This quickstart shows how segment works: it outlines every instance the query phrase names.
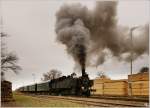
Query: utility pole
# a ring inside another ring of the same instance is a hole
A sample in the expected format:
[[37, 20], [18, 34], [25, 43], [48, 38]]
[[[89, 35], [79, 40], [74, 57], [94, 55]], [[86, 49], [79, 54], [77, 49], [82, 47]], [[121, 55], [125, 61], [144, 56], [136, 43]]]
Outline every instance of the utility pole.
[[[131, 43], [131, 62], [130, 63], [131, 69], [130, 73], [131, 77], [130, 78], [132, 77], [133, 71], [133, 46], [134, 48], [133, 43], [133, 31], [141, 26], [135, 26], [137, 27], [133, 27], [130, 29], [130, 33]], [[132, 81], [130, 79], [129, 84], [129, 92], [130, 90], [129, 94], [130, 93], [129, 95], [132, 96]]]
[[133, 64], [132, 66], [133, 56], [133, 31], [137, 28], [139, 28], [139, 26], [135, 26], [137, 27], [133, 27], [130, 29], [130, 33], [131, 43], [131, 71], [130, 75], [132, 75], [132, 68]]

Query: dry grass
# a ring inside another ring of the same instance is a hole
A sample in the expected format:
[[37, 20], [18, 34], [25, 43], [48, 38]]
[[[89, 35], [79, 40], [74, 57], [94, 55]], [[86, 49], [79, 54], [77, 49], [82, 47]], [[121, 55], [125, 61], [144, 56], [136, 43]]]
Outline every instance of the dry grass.
[[[14, 106], [21, 107], [83, 107], [87, 105], [84, 105], [76, 103], [68, 102], [67, 100], [65, 101], [66, 100], [61, 100], [47, 99], [35, 97], [29, 96], [22, 94], [18, 93], [14, 93], [14, 97], [15, 101], [14, 103], [6, 105], [4, 106], [14, 107]], [[12, 104], [14, 105], [12, 106], [11, 106]]]

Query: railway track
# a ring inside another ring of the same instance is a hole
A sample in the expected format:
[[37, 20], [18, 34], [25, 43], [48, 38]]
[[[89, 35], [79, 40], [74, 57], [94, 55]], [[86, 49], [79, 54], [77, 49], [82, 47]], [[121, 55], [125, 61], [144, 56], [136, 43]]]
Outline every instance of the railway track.
[[48, 100], [52, 99], [59, 100], [57, 99], [62, 100], [63, 100], [75, 103], [78, 103], [90, 106], [101, 107], [148, 107], [148, 102], [132, 101], [134, 100], [130, 101], [132, 100], [126, 101], [128, 100], [123, 100], [115, 99], [117, 100], [113, 99], [102, 99], [98, 98], [100, 99], [92, 98], [78, 97], [74, 97], [66, 96], [68, 97], [64, 96], [57, 96], [41, 95], [32, 95], [32, 96], [44, 99], [48, 101]]
[[109, 99], [116, 100], [117, 99], [127, 101], [133, 101], [146, 102], [148, 103], [149, 101], [149, 97], [137, 97], [133, 96], [135, 97], [131, 96], [133, 97], [129, 96], [131, 97], [127, 96], [91, 96], [90, 98], [104, 99]]

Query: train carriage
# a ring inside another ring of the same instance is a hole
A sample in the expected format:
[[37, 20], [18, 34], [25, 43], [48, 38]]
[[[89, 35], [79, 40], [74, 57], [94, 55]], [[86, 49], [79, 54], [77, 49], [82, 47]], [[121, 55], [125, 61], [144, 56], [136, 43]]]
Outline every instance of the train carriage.
[[23, 92], [29, 92], [29, 86], [24, 86], [23, 88]]
[[34, 92], [32, 93], [36, 92], [36, 84], [32, 84], [34, 85], [30, 85], [28, 89], [29, 92]]
[[24, 87], [21, 87], [16, 90], [22, 92], [24, 91]]
[[48, 81], [46, 82], [38, 83], [37, 86], [37, 93], [40, 94], [49, 94], [50, 89], [49, 85], [50, 81]]

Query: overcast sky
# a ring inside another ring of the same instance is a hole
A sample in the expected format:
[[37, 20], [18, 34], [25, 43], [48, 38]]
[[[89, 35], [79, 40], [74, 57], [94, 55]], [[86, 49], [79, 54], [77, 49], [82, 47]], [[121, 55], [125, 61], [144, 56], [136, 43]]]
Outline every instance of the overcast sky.
[[[41, 82], [40, 77], [41, 79], [43, 73], [55, 68], [62, 71], [64, 75], [68, 75], [72, 73], [74, 67], [74, 63], [73, 59], [69, 56], [67, 54], [64, 46], [56, 42], [55, 25], [56, 18], [55, 15], [56, 11], [65, 3], [80, 3], [87, 6], [91, 10], [94, 6], [96, 1], [92, 0], [82, 1], [78, 0], [74, 1], [66, 0], [36, 0], [38, 1], [32, 0], [1, 0], [1, 4], [3, 23], [3, 29], [10, 37], [7, 38], [7, 43], [8, 51], [15, 51], [19, 58], [18, 64], [22, 67], [22, 71], [17, 75], [13, 73], [6, 73], [6, 79], [13, 82], [13, 89], [23, 85], [27, 85], [33, 83], [33, 78], [32, 74], [34, 73], [36, 77], [36, 82]], [[120, 25], [132, 27], [132, 26], [141, 25], [148, 23], [149, 19], [149, 0], [131, 0], [133, 1], [127, 0], [123, 0], [118, 2], [117, 13], [118, 22]], [[91, 78], [96, 78], [96, 71], [101, 71], [106, 72], [106, 75], [113, 79], [118, 79], [127, 78], [127, 76], [130, 72], [130, 63], [119, 62], [113, 59], [111, 59], [101, 65], [97, 68], [87, 68], [87, 72]], [[134, 61], [133, 66], [133, 73], [137, 73], [142, 66], [148, 66], [148, 56], [146, 54]]]

